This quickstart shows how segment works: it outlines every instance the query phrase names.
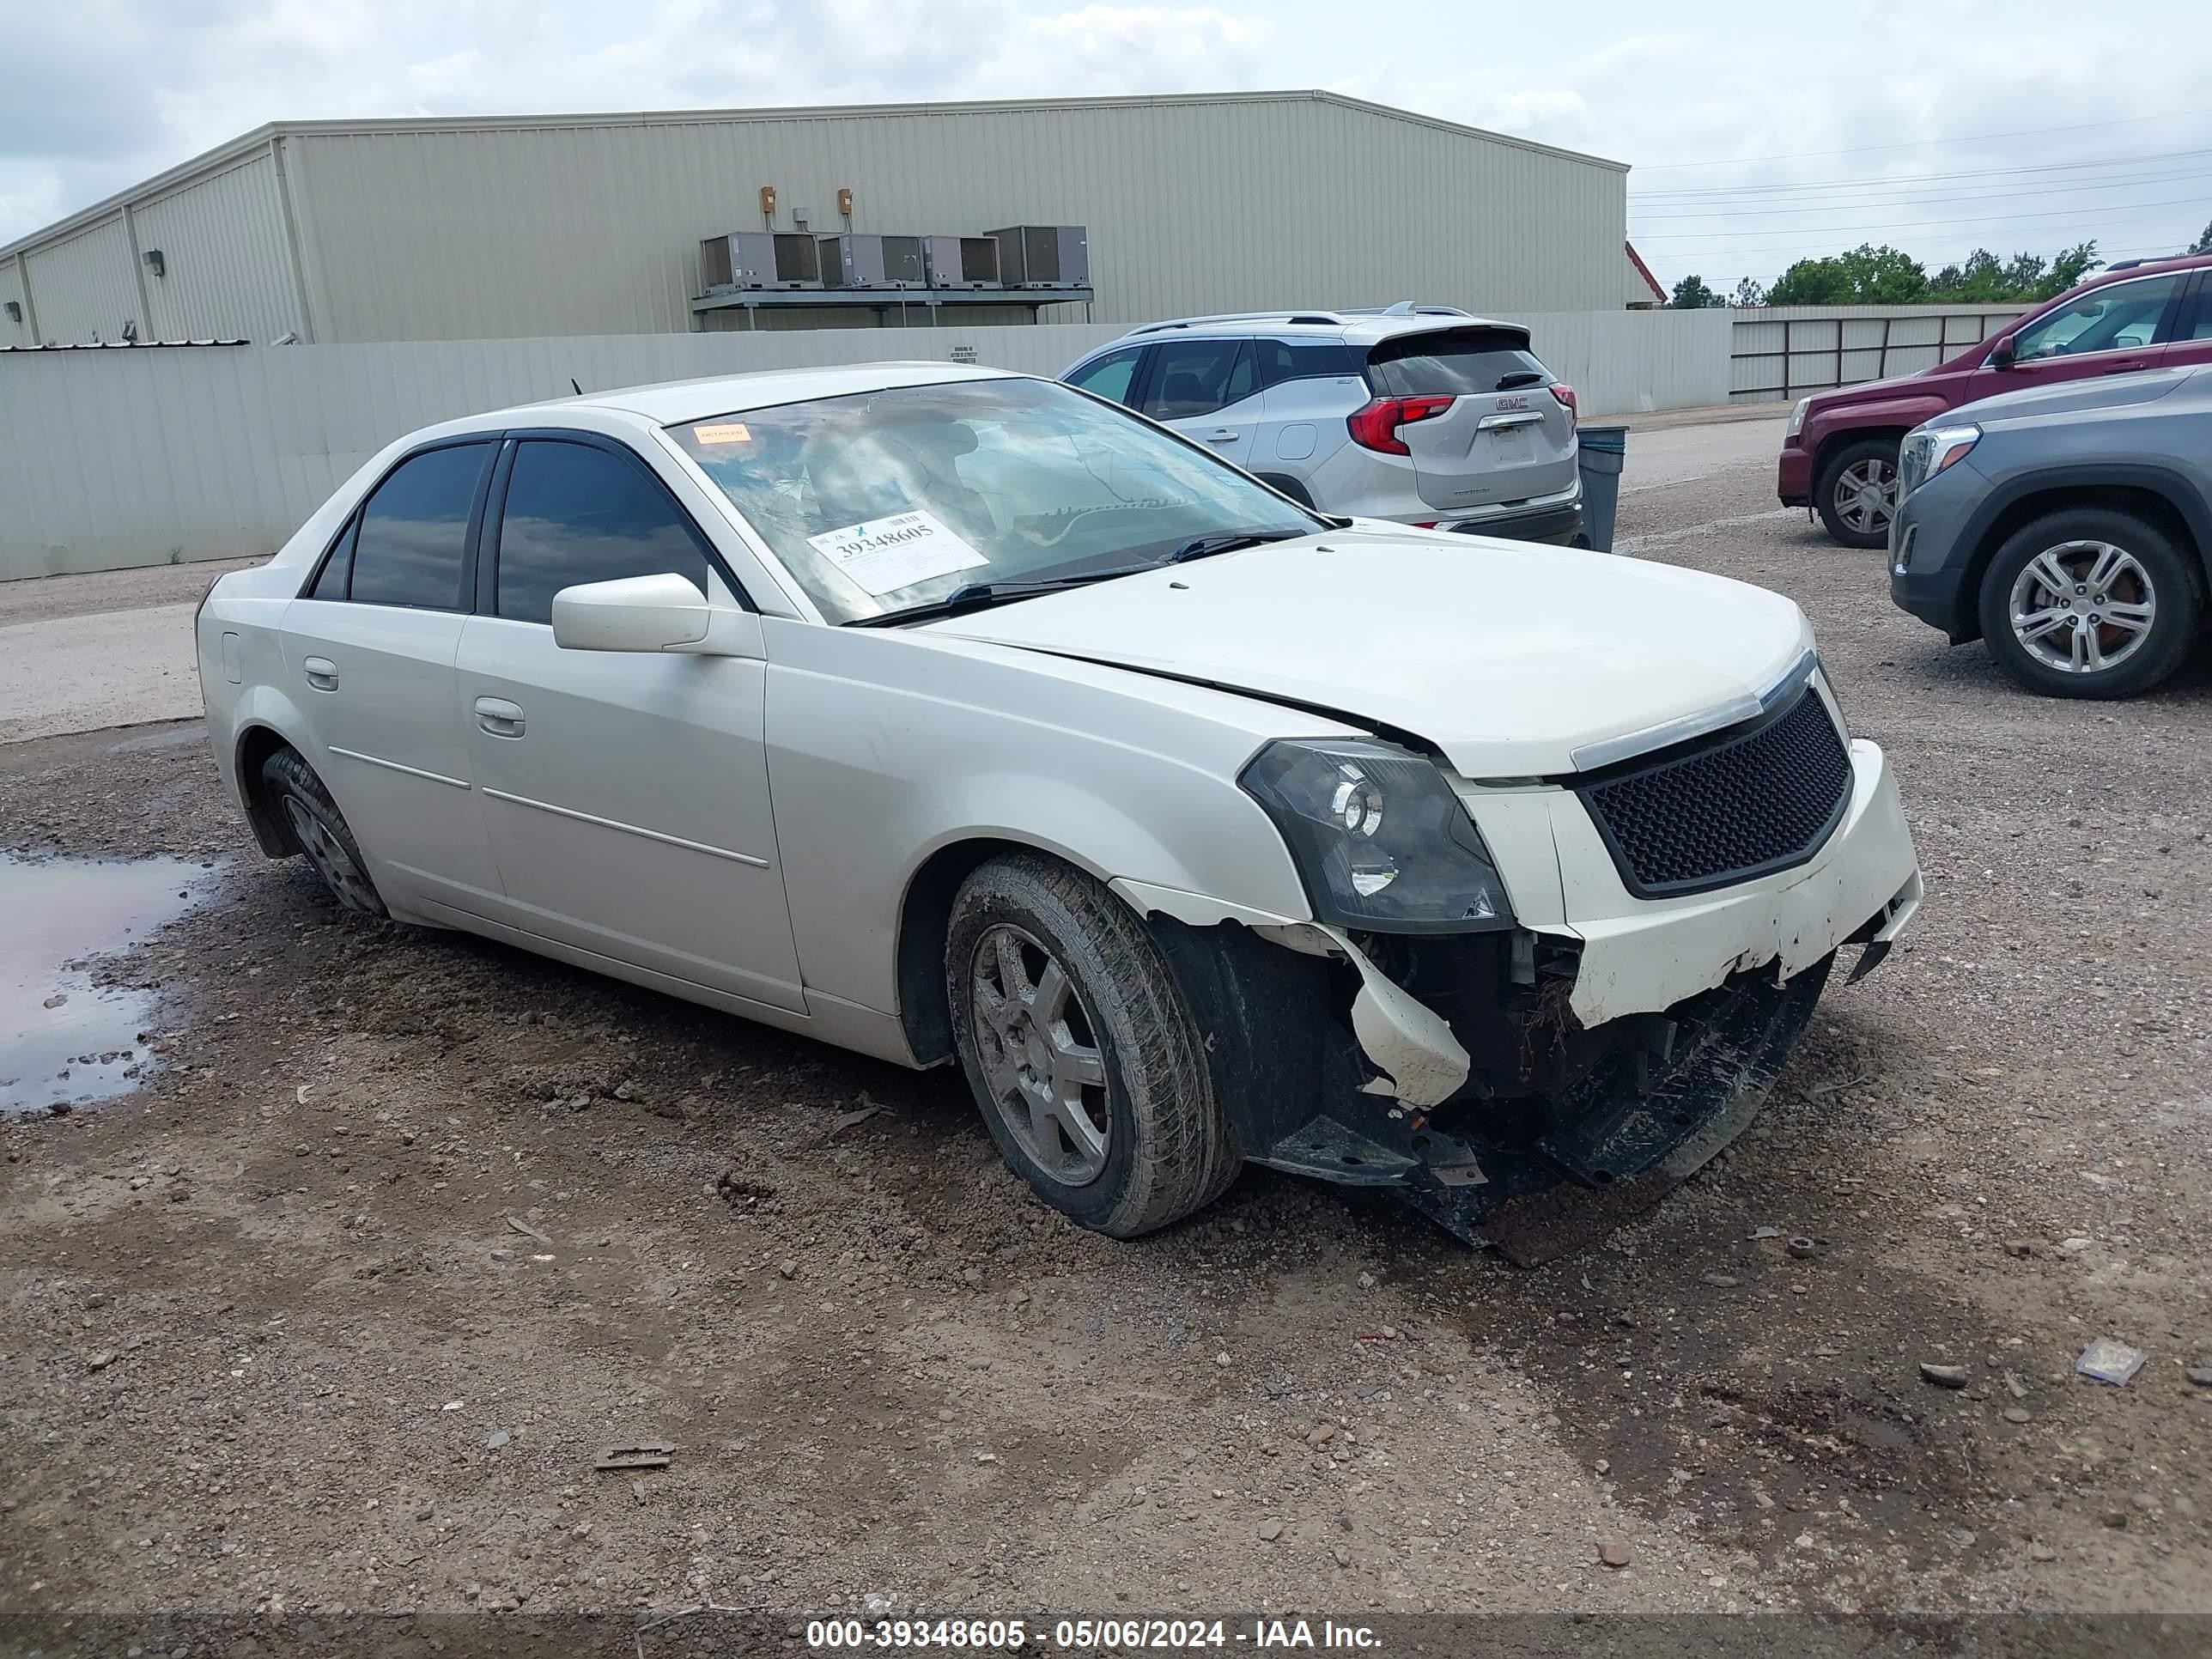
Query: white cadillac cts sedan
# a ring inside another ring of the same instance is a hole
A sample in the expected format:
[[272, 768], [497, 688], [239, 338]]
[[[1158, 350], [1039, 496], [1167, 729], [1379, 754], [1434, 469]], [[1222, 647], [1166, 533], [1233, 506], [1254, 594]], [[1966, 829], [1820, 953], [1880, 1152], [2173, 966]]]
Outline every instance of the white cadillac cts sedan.
[[197, 619], [198, 655], [216, 763], [268, 854], [305, 854], [344, 906], [419, 924], [464, 928], [908, 1066], [959, 1062], [1005, 1158], [1049, 1203], [1085, 1225], [1130, 1237], [1205, 1206], [1247, 1162], [1394, 1191], [1458, 1232], [1540, 1257], [1654, 1200], [1741, 1130], [1804, 1027], [1840, 945], [1870, 968], [1919, 905], [1917, 857], [1883, 753], [1849, 738], [1797, 606], [1766, 591], [1662, 564], [1318, 517], [1144, 418], [1052, 381], [939, 364], [876, 364], [652, 386], [505, 410], [424, 429], [377, 454], [265, 566], [220, 578]]

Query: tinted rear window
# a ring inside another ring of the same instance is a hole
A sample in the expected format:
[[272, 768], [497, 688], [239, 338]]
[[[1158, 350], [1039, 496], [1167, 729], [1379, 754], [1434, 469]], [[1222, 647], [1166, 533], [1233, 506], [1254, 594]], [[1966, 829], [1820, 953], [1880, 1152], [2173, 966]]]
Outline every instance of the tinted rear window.
[[465, 609], [463, 580], [469, 523], [489, 445], [467, 444], [422, 453], [403, 463], [380, 484], [362, 512], [354, 539], [350, 598], [355, 602], [450, 611]]
[[1369, 354], [1370, 379], [1377, 392], [1391, 396], [1461, 395], [1496, 392], [1510, 377], [1535, 375], [1541, 380], [1515, 380], [1514, 386], [1540, 384], [1549, 378], [1540, 362], [1527, 349], [1524, 335], [1498, 330], [1456, 329], [1407, 335], [1378, 343]]
[[1358, 348], [1334, 343], [1304, 340], [1261, 339], [1256, 345], [1261, 386], [1267, 387], [1300, 379], [1323, 379], [1361, 375], [1364, 366], [1364, 356]]

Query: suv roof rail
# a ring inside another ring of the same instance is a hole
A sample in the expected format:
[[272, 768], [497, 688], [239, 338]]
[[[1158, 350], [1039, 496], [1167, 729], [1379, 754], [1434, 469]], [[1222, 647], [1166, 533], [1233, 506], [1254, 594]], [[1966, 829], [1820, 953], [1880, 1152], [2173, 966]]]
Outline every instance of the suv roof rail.
[[1474, 314], [1456, 307], [1435, 304], [1423, 304], [1405, 299], [1388, 306], [1345, 308], [1341, 314], [1348, 316], [1395, 316], [1434, 315], [1453, 316], [1473, 319]]
[[1267, 321], [1334, 326], [1341, 321], [1340, 314], [1324, 311], [1300, 311], [1279, 308], [1271, 310], [1212, 314], [1162, 321], [1143, 325], [1130, 331], [1133, 336], [1218, 323]]

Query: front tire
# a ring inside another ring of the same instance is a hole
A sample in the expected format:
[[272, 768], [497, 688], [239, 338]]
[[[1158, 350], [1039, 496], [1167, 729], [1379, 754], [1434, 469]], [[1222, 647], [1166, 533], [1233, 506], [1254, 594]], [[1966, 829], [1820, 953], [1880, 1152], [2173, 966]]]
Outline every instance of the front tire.
[[1978, 601], [1983, 633], [1998, 665], [2021, 686], [2046, 696], [2101, 700], [2132, 696], [2155, 686], [2179, 669], [2197, 638], [2203, 609], [2203, 586], [2191, 560], [2158, 528], [2126, 513], [2085, 507], [2053, 512], [2023, 526], [2002, 544], [1984, 573]]
[[270, 802], [285, 823], [302, 853], [343, 907], [376, 918], [388, 915], [353, 834], [322, 781], [298, 752], [288, 747], [277, 750], [263, 763], [262, 778]]
[[1816, 509], [1830, 537], [1844, 545], [1863, 549], [1884, 548], [1897, 504], [1898, 466], [1900, 442], [1896, 438], [1868, 438], [1840, 447], [1824, 462], [1814, 495]]
[[969, 875], [954, 901], [945, 951], [946, 981], [957, 1052], [991, 1135], [1006, 1161], [1046, 1202], [1085, 1226], [1119, 1238], [1136, 1238], [1207, 1205], [1230, 1185], [1239, 1168], [1216, 1099], [1202, 1040], [1176, 980], [1142, 922], [1129, 908], [1090, 876], [1041, 854], [1017, 853], [989, 860]]

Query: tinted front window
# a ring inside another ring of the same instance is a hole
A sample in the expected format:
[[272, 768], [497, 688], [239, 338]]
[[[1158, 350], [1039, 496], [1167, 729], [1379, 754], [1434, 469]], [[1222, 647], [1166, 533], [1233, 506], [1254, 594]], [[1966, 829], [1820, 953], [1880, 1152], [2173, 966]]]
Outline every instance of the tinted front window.
[[1249, 342], [1233, 339], [1196, 339], [1161, 344], [1157, 351], [1143, 412], [1162, 421], [1201, 416], [1249, 398], [1257, 388], [1255, 359]]
[[2118, 283], [2085, 293], [2019, 330], [2013, 337], [2016, 361], [2070, 356], [2144, 345], [2153, 341], [2160, 319], [2182, 277], [2179, 274]]
[[1455, 329], [1400, 336], [1375, 346], [1369, 354], [1370, 372], [1376, 391], [1388, 396], [1480, 394], [1543, 382], [1548, 379], [1541, 363], [1526, 349], [1526, 337], [1512, 331]]
[[1316, 341], [1269, 339], [1256, 343], [1261, 385], [1265, 388], [1295, 380], [1337, 378], [1360, 375], [1364, 368], [1364, 355], [1355, 347]]
[[673, 502], [638, 463], [594, 447], [554, 441], [526, 441], [517, 449], [507, 488], [497, 549], [496, 610], [499, 617], [550, 624], [554, 594], [568, 586], [649, 574], [679, 574], [705, 591], [707, 558]]
[[927, 605], [969, 584], [1054, 578], [1161, 562], [1191, 538], [1226, 534], [1310, 535], [1317, 522], [1223, 461], [1057, 382], [1006, 377], [915, 386], [748, 410], [669, 428], [833, 622], [859, 620]]
[[406, 460], [380, 485], [364, 509], [355, 542], [349, 598], [357, 602], [451, 611], [465, 609], [462, 585], [469, 520], [489, 445], [471, 444], [431, 451]]
[[1086, 365], [1067, 377], [1068, 383], [1111, 401], [1127, 403], [1131, 380], [1140, 355], [1135, 349], [1115, 352]]

